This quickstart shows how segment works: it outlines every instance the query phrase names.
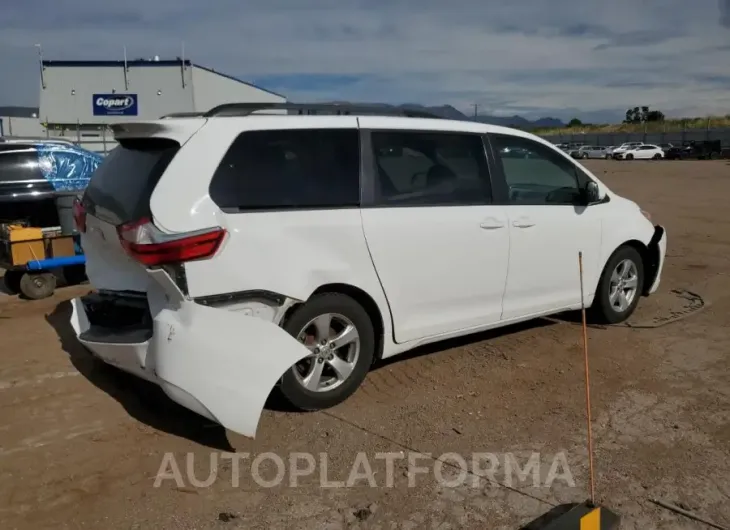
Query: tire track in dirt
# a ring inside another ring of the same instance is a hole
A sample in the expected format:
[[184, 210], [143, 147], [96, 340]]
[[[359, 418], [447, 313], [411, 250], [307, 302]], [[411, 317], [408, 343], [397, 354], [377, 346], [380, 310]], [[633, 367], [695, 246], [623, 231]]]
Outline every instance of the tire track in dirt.
[[557, 343], [564, 343], [567, 326], [556, 324], [547, 325], [488, 335], [478, 335], [476, 340], [445, 341], [443, 345], [435, 344], [404, 354], [403, 358], [395, 357], [391, 360], [387, 360], [370, 372], [354, 398], [364, 405], [371, 403], [387, 404], [402, 400], [415, 393], [430, 392], [439, 388], [453, 387], [453, 381], [462, 381], [466, 375], [487, 378], [490, 370], [497, 363], [528, 357], [536, 351], [552, 347]]

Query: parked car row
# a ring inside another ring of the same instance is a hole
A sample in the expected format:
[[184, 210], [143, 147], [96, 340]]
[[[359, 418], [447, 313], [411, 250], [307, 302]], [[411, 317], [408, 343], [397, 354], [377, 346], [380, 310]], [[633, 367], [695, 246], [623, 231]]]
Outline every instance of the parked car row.
[[576, 159], [603, 159], [632, 160], [651, 159], [655, 160], [666, 159], [670, 160], [683, 159], [712, 159], [721, 158], [726, 151], [723, 151], [720, 140], [712, 141], [690, 141], [680, 146], [676, 146], [670, 143], [650, 144], [639, 142], [629, 142], [616, 146], [598, 146], [581, 143], [570, 143], [556, 144], [557, 147]]

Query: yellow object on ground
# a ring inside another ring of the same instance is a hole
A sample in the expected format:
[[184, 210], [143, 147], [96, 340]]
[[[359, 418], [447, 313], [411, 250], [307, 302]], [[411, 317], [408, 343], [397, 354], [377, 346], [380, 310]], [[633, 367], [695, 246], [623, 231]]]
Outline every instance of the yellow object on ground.
[[8, 233], [10, 242], [30, 241], [43, 239], [43, 232], [41, 228], [33, 227], [25, 227], [18, 225], [7, 225]]

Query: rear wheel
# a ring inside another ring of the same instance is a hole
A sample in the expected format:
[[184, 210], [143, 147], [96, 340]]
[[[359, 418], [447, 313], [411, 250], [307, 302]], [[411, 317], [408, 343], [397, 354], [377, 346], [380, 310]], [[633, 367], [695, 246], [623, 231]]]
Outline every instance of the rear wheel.
[[614, 253], [608, 261], [602, 273], [591, 309], [594, 319], [604, 323], [613, 324], [622, 322], [628, 319], [636, 309], [643, 289], [644, 281], [644, 271], [643, 262], [640, 254], [635, 248], [628, 246], [622, 246]]
[[654, 161], [655, 160], [659, 160], [663, 157], [658, 153], [653, 156]]
[[9, 270], [5, 272], [3, 279], [4, 285], [6, 289], [9, 293], [14, 295], [20, 293], [20, 285], [21, 279], [24, 273], [23, 271]]
[[20, 282], [20, 293], [28, 299], [35, 300], [46, 298], [52, 295], [56, 287], [56, 279], [55, 275], [49, 272], [27, 272], [22, 275]]
[[302, 410], [317, 410], [331, 407], [342, 402], [355, 392], [366, 376], [374, 359], [375, 349], [375, 340], [373, 324], [364, 308], [351, 297], [336, 293], [328, 293], [315, 296], [294, 311], [284, 324], [284, 329], [310, 349], [310, 355], [296, 364], [283, 375], [280, 386], [281, 393], [295, 407]]

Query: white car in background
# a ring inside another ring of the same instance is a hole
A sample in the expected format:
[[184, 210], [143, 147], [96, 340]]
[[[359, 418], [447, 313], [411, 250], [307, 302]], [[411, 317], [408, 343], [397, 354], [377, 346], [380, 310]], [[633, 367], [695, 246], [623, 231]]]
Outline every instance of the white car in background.
[[626, 152], [642, 145], [643, 145], [643, 142], [630, 142], [619, 145], [620, 146], [612, 150], [612, 154], [613, 158], [620, 158]]
[[[374, 362], [432, 343], [585, 306], [599, 319], [613, 324], [628, 319], [642, 298], [658, 289], [666, 251], [666, 233], [635, 203], [616, 194], [589, 171], [547, 141], [523, 131], [469, 121], [438, 119], [401, 111], [399, 116], [383, 116], [384, 109], [317, 105], [319, 115], [285, 115], [278, 111], [308, 110], [301, 104], [228, 104], [200, 115], [112, 125], [118, 146], [103, 161], [74, 211], [86, 259], [86, 273], [96, 292], [73, 300], [72, 325], [81, 343], [103, 361], [159, 385], [172, 400], [243, 435], [254, 437], [263, 406], [273, 388], [298, 409], [316, 410], [338, 405], [357, 390]], [[578, 253], [582, 253], [585, 291], [581, 300]]]
[[630, 160], [646, 160], [650, 159], [659, 160], [664, 158], [665, 154], [663, 149], [657, 145], [645, 144], [625, 151], [617, 155], [617, 159]]

